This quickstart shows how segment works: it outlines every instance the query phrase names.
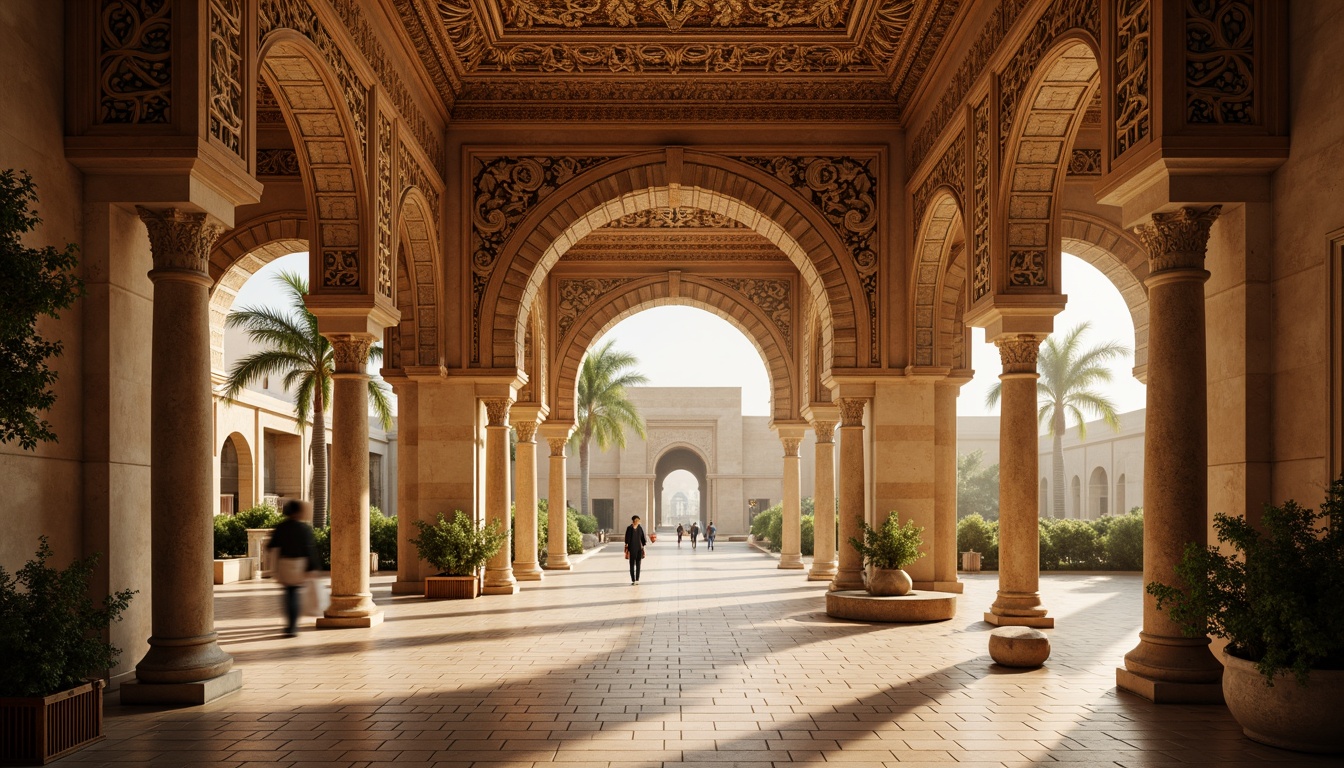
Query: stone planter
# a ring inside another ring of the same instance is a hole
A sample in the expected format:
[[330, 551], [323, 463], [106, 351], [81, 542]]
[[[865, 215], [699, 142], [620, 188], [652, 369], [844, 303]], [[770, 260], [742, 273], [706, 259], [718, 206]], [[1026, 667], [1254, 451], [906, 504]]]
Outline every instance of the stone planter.
[[369, 556], [369, 568], [370, 574], [376, 574], [379, 570], [379, 561], [377, 552], [371, 552]]
[[876, 596], [902, 596], [908, 594], [913, 587], [913, 583], [909, 575], [903, 569], [894, 569], [874, 568], [868, 580], [867, 587], [869, 594]]
[[1222, 683], [1226, 705], [1248, 738], [1272, 746], [1301, 752], [1344, 753], [1344, 731], [1339, 728], [1339, 713], [1344, 707], [1344, 670], [1312, 670], [1306, 686], [1299, 685], [1291, 673], [1280, 673], [1270, 688], [1254, 663], [1230, 655], [1224, 651], [1221, 658], [1225, 666]]
[[243, 580], [250, 580], [257, 577], [258, 570], [255, 559], [251, 557], [217, 559], [213, 561], [214, 576], [213, 583], [217, 585], [232, 583]]
[[44, 697], [20, 698], [0, 698], [0, 765], [44, 765], [104, 738], [103, 729], [102, 680], [98, 680]]
[[961, 553], [962, 571], [970, 573], [977, 573], [981, 571], [981, 554], [973, 551], [969, 551]]
[[253, 578], [263, 578], [272, 576], [271, 564], [268, 560], [266, 545], [274, 529], [246, 529], [248, 541], [248, 556], [255, 559], [257, 567]]
[[432, 599], [473, 599], [479, 596], [479, 584], [476, 576], [431, 576], [425, 578], [425, 597]]

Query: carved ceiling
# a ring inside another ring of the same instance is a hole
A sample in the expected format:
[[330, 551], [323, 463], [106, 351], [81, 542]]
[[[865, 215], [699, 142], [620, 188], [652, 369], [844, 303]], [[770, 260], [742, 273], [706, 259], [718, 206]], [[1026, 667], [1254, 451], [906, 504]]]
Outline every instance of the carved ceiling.
[[563, 105], [572, 116], [582, 117], [583, 102], [708, 102], [791, 102], [800, 109], [819, 101], [867, 105], [871, 117], [892, 118], [926, 70], [963, 0], [392, 0], [427, 70], [460, 118], [517, 117], [499, 105], [538, 102]]

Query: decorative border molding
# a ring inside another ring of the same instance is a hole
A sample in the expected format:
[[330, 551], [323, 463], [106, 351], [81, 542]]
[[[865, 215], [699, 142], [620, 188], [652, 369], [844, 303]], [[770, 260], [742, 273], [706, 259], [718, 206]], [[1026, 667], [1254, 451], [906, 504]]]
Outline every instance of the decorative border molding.
[[393, 202], [392, 179], [393, 149], [393, 128], [391, 120], [380, 112], [377, 116], [377, 150], [375, 160], [376, 229], [377, 266], [375, 280], [375, 292], [390, 301], [394, 300], [392, 251]]
[[1149, 135], [1151, 128], [1151, 112], [1150, 103], [1151, 7], [1150, 0], [1121, 0], [1116, 9], [1114, 56], [1114, 81], [1115, 134], [1114, 155], [1118, 158]]
[[711, 279], [730, 288], [745, 297], [771, 320], [779, 330], [785, 341], [786, 348], [791, 351], [793, 347], [793, 312], [792, 292], [793, 280], [786, 278], [777, 279], [767, 278], [724, 278], [716, 277]]
[[973, 145], [973, 180], [971, 213], [972, 221], [971, 229], [972, 243], [970, 273], [972, 292], [972, 302], [979, 301], [991, 292], [991, 254], [990, 190], [991, 172], [989, 122], [989, 97], [985, 96], [974, 108], [972, 114]]

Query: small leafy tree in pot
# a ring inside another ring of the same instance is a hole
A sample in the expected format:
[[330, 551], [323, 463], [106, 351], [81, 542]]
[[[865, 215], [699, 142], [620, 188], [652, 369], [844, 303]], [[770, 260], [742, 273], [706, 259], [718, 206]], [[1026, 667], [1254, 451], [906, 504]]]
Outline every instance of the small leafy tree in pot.
[[922, 542], [923, 527], [917, 526], [909, 519], [903, 526], [899, 521], [897, 512], [892, 511], [880, 528], [875, 529], [861, 522], [863, 536], [862, 540], [850, 537], [849, 542], [862, 557], [865, 564], [873, 567], [875, 571], [868, 584], [868, 592], [878, 596], [905, 595], [912, 589], [912, 580], [902, 569], [925, 554], [919, 551]]
[[476, 526], [473, 520], [459, 509], [451, 522], [440, 512], [432, 525], [421, 521], [414, 522], [420, 533], [411, 540], [421, 558], [440, 571], [440, 576], [457, 577], [474, 576], [505, 544], [507, 536], [495, 521], [481, 528]]

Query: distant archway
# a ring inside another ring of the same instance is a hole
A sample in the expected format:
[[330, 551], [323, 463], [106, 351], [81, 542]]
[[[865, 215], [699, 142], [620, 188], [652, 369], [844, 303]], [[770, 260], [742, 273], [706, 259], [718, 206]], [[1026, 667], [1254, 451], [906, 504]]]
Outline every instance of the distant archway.
[[1071, 481], [1070, 488], [1070, 505], [1067, 516], [1071, 518], [1078, 519], [1082, 517], [1082, 498], [1081, 481], [1078, 475], [1074, 475]]
[[1120, 473], [1117, 478], [1116, 485], [1116, 493], [1115, 514], [1125, 515], [1129, 510], [1126, 503], [1126, 474]]
[[1048, 506], [1049, 499], [1048, 488], [1048, 483], [1047, 479], [1043, 478], [1040, 480], [1038, 497], [1039, 505], [1038, 517], [1043, 518], [1049, 517]]
[[664, 485], [668, 476], [673, 472], [680, 470], [688, 472], [694, 476], [700, 489], [699, 520], [703, 523], [712, 515], [712, 503], [708, 489], [708, 465], [706, 459], [693, 447], [682, 445], [675, 445], [665, 450], [655, 461], [655, 523], [661, 526], [666, 518], [663, 505]]
[[235, 514], [256, 505], [253, 461], [253, 453], [244, 436], [237, 431], [226, 437], [220, 451], [220, 496], [232, 496], [232, 507]]
[[1107, 474], [1104, 468], [1098, 466], [1093, 470], [1089, 479], [1087, 512], [1086, 517], [1090, 519], [1094, 519], [1108, 515], [1110, 511], [1108, 507], [1109, 497], [1108, 481]]

